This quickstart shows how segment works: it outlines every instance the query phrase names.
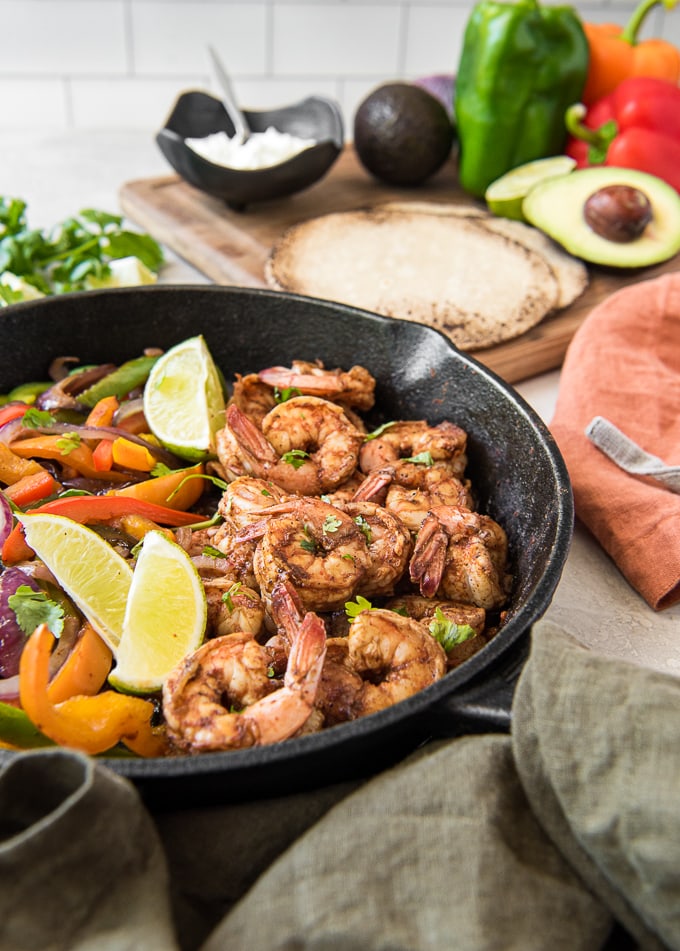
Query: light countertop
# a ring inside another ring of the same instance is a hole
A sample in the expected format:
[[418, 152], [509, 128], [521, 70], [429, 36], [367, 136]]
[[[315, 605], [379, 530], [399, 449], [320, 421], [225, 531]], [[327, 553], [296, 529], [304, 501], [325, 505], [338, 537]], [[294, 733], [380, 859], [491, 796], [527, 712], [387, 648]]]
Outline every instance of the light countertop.
[[[171, 172], [155, 143], [153, 132], [103, 132], [58, 134], [26, 132], [5, 136], [0, 149], [0, 193], [26, 200], [29, 224], [45, 228], [89, 206], [119, 213], [118, 191], [124, 182]], [[570, 554], [547, 616], [554, 619], [596, 650], [669, 673], [680, 675], [680, 605], [660, 613], [654, 612], [628, 584], [586, 529], [577, 524]], [[547, 424], [551, 421], [559, 385], [558, 370], [522, 382], [515, 387]], [[209, 283], [208, 279], [168, 251], [168, 262], [161, 279], [167, 283]]]

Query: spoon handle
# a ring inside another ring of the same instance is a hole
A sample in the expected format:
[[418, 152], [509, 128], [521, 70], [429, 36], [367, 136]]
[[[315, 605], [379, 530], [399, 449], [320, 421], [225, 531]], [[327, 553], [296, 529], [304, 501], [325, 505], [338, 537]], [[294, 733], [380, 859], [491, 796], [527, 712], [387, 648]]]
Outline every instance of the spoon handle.
[[208, 46], [208, 51], [210, 55], [215, 72], [221, 86], [224, 106], [234, 127], [235, 135], [241, 142], [245, 142], [250, 136], [250, 130], [246, 119], [237, 103], [230, 78], [213, 46]]

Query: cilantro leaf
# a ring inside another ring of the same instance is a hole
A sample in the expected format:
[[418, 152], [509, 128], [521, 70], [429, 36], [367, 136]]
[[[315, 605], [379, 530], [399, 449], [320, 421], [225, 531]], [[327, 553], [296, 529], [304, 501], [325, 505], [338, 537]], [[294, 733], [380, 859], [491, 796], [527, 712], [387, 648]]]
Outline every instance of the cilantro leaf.
[[281, 460], [284, 462], [292, 465], [295, 470], [299, 469], [310, 457], [309, 453], [299, 449], [295, 449], [287, 452], [281, 456]]
[[57, 638], [63, 630], [64, 611], [62, 606], [47, 597], [44, 592], [38, 591], [27, 585], [20, 585], [14, 594], [9, 596], [8, 605], [14, 612], [20, 628], [25, 634], [30, 635], [41, 623], [45, 623]]
[[356, 601], [350, 601], [345, 603], [345, 611], [350, 623], [363, 611], [372, 610], [373, 606], [371, 602], [361, 595], [357, 595]]
[[454, 647], [475, 636], [476, 632], [469, 624], [459, 624], [447, 618], [443, 613], [441, 608], [437, 607], [434, 618], [430, 621], [429, 630], [430, 634], [435, 638], [448, 653]]
[[366, 442], [378, 438], [383, 435], [386, 430], [396, 425], [396, 421], [389, 421], [379, 426], [374, 430], [370, 433], [364, 436], [364, 441]]

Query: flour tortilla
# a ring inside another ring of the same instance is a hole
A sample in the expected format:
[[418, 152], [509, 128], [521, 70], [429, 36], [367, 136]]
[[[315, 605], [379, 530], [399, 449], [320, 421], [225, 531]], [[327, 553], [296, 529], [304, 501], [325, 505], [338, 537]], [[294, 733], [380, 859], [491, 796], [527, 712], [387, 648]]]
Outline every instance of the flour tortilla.
[[443, 330], [461, 350], [481, 349], [512, 339], [532, 328], [556, 307], [561, 291], [554, 271], [543, 255], [512, 238], [487, 228], [477, 217], [422, 210], [423, 203], [416, 203], [416, 208], [405, 205], [335, 213], [307, 220], [287, 230], [270, 254], [265, 271], [268, 284], [277, 289], [345, 303], [388, 316], [413, 320]]
[[379, 206], [389, 210], [398, 210], [415, 209], [424, 214], [454, 215], [473, 218], [488, 228], [519, 242], [529, 248], [536, 251], [544, 257], [555, 273], [560, 289], [556, 306], [561, 309], [566, 307], [578, 298], [587, 288], [589, 279], [587, 268], [582, 261], [565, 251], [541, 231], [522, 222], [496, 216], [481, 207], [439, 202], [404, 202], [392, 201]]

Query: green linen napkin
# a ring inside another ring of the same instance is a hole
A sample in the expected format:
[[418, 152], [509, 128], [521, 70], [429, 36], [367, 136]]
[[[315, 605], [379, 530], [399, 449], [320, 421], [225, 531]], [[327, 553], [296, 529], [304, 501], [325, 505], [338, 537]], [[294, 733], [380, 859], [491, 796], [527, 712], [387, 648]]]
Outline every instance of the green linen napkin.
[[680, 948], [680, 680], [590, 652], [549, 621], [534, 627], [531, 655], [516, 689], [512, 735], [480, 735], [427, 744], [398, 766], [371, 779], [278, 799], [149, 816], [132, 786], [86, 758], [66, 751], [40, 751], [19, 756], [0, 775], [0, 951], [38, 949], [177, 949], [209, 951], [345, 951], [426, 951], [451, 947], [468, 951], [593, 951], [634, 946], [627, 936], [610, 937], [616, 919], [645, 951]]

